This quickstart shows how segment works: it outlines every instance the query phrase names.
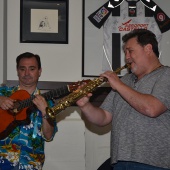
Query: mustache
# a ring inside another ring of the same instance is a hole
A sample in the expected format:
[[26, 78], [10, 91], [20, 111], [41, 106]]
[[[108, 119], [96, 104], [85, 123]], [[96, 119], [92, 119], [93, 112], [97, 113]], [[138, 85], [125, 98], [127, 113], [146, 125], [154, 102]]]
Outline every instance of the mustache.
[[133, 62], [132, 59], [127, 59], [126, 62], [127, 63], [129, 64]]
[[24, 79], [33, 78], [31, 76], [27, 75], [25, 76], [23, 76], [22, 79]]

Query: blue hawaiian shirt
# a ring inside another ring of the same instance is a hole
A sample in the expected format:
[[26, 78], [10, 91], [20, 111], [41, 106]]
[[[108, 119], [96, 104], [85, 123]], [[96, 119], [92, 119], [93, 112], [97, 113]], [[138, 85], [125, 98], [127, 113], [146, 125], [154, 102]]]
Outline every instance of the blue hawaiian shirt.
[[[42, 115], [40, 111], [39, 110], [35, 110], [29, 115], [30, 117], [30, 124], [26, 125], [20, 125], [15, 128], [7, 137], [1, 140], [0, 141], [0, 170], [11, 170], [17, 167], [22, 170], [41, 170], [43, 166], [45, 158], [44, 149], [44, 144], [46, 140], [43, 136], [41, 131], [42, 121]], [[7, 96], [7, 97], [11, 96], [14, 92], [18, 90], [18, 88], [16, 87], [11, 87], [3, 86], [5, 87], [0, 87], [0, 96]], [[49, 101], [48, 103], [51, 108], [53, 106], [53, 102]], [[56, 121], [55, 124], [55, 129], [53, 137], [57, 131]]]

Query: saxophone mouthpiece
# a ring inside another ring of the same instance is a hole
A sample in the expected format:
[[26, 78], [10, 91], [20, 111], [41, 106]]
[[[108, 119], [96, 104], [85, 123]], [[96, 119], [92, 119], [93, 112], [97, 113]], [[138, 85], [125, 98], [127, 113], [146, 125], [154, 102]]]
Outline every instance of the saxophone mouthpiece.
[[129, 64], [128, 62], [126, 65], [125, 63], [125, 68], [130, 68], [131, 66], [130, 62]]

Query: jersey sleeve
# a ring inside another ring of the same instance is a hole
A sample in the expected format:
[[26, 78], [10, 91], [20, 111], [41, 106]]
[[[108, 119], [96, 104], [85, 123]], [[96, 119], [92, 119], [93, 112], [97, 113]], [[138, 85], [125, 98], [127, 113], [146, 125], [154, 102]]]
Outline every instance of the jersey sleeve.
[[109, 2], [106, 3], [97, 10], [91, 14], [88, 18], [92, 23], [94, 25], [98, 28], [101, 28], [102, 26], [109, 16], [112, 10], [113, 9], [108, 7]]
[[149, 1], [145, 0], [140, 0], [143, 4], [153, 12], [153, 15], [158, 26], [161, 32], [162, 33], [163, 33], [169, 30], [170, 28], [170, 19], [162, 9], [152, 0]]
[[166, 31], [170, 30], [170, 19], [166, 14], [156, 3], [152, 1], [152, 4], [153, 2], [156, 6], [156, 8], [154, 14], [155, 21], [156, 21], [161, 32], [162, 33], [166, 32]]

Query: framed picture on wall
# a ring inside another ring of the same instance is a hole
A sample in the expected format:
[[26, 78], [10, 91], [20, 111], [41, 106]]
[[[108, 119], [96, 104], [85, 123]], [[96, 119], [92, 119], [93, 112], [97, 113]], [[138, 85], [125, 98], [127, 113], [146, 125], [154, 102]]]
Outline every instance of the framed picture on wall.
[[68, 0], [20, 0], [20, 42], [23, 43], [45, 43], [68, 44]]

